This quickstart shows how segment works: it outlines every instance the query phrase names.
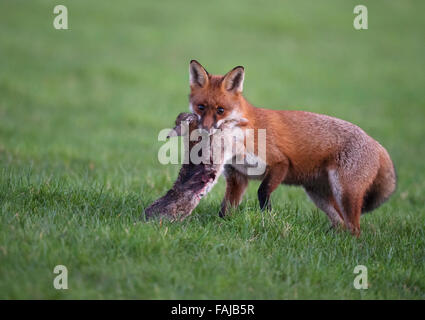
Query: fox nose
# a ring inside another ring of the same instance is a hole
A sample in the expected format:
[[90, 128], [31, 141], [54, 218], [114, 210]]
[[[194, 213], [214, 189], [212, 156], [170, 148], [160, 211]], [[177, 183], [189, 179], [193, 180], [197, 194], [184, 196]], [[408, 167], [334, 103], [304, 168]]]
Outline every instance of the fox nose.
[[205, 131], [210, 132], [212, 130], [214, 123], [211, 121], [206, 120], [202, 121], [202, 122], [200, 126], [200, 129], [207, 130]]

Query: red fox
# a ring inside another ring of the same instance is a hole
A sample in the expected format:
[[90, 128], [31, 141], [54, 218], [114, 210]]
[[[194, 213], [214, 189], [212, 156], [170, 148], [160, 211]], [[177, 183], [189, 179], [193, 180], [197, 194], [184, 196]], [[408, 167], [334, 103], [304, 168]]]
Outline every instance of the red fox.
[[210, 75], [202, 65], [193, 59], [189, 66], [190, 82], [189, 109], [198, 116], [199, 128], [212, 132], [227, 121], [240, 120], [240, 127], [246, 129], [266, 129], [266, 171], [259, 177], [251, 177], [241, 165], [226, 164], [224, 171], [226, 182], [226, 189], [219, 216], [225, 216], [228, 206], [238, 206], [248, 185], [248, 180], [252, 178], [260, 178], [262, 181], [258, 190], [258, 197], [261, 210], [270, 209], [270, 195], [280, 184], [297, 185], [303, 186], [307, 194], [319, 209], [326, 213], [333, 227], [345, 227], [355, 236], [360, 236], [360, 218], [361, 214], [375, 209], [390, 197], [396, 187], [396, 173], [391, 159], [386, 149], [357, 126], [346, 121], [329, 116], [302, 111], [272, 110], [254, 107], [242, 95], [244, 79], [244, 68], [240, 66], [236, 67], [223, 76]]

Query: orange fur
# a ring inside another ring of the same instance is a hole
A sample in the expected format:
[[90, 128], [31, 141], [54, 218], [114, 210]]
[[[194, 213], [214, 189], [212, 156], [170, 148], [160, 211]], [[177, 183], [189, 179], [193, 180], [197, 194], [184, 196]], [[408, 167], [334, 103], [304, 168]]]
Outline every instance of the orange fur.
[[[362, 213], [376, 208], [394, 192], [396, 185], [396, 177], [393, 164], [386, 150], [360, 128], [348, 122], [328, 116], [303, 111], [271, 110], [253, 107], [242, 95], [244, 72], [243, 67], [236, 67], [224, 76], [210, 75], [197, 61], [191, 61], [190, 66], [191, 86], [190, 101], [191, 111], [197, 114], [203, 129], [210, 130], [219, 128], [220, 124], [232, 118], [239, 117], [241, 121], [241, 127], [245, 129], [266, 129], [266, 158], [267, 170], [261, 177], [262, 181], [258, 193], [261, 209], [270, 208], [269, 197], [280, 183], [303, 186], [316, 205], [327, 214], [333, 226], [340, 224], [350, 230], [357, 237], [360, 233], [360, 217]], [[236, 167], [228, 164], [225, 171], [227, 186], [220, 214], [225, 216], [227, 204], [238, 206], [250, 177]], [[253, 152], [258, 149], [256, 140]]]

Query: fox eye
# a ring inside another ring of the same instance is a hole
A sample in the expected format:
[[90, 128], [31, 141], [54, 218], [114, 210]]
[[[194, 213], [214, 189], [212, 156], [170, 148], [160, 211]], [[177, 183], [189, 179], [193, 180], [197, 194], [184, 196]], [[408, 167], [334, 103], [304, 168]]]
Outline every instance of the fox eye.
[[220, 107], [217, 108], [217, 113], [220, 115], [224, 113], [224, 108]]
[[204, 105], [198, 105], [198, 109], [202, 111], [206, 108], [205, 107]]

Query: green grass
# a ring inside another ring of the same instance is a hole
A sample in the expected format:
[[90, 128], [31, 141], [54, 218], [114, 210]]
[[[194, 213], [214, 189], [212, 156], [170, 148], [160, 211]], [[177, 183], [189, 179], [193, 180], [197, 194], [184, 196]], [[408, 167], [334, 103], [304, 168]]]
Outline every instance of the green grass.
[[[390, 299], [425, 299], [425, 75], [424, 70], [425, 44], [423, 40], [425, 3], [421, 1], [363, 1], [369, 8], [369, 31], [355, 31], [352, 26], [355, 1], [272, 1], [260, 5], [258, 1], [119, 1], [26, 1], [4, 0], [0, 2], [0, 298], [26, 298], [83, 299], [87, 298], [198, 299]], [[197, 58], [210, 72], [222, 74], [239, 64], [246, 67], [245, 95], [254, 105], [277, 109], [302, 109], [336, 116], [359, 125], [386, 147], [394, 160], [399, 176], [398, 190], [386, 205], [362, 218], [362, 235], [358, 240], [343, 232], [329, 232], [326, 215], [316, 209], [300, 188], [281, 187], [272, 196], [274, 211], [261, 215], [256, 198], [257, 182], [252, 182], [240, 208], [223, 221], [217, 215], [224, 190], [223, 179], [201, 203], [192, 216], [182, 223], [139, 222], [143, 208], [169, 189], [180, 167], [161, 165], [157, 159], [159, 130], [172, 126], [177, 113], [188, 110], [188, 62]], [[53, 7], [58, 4], [68, 5], [70, 30], [58, 31], [53, 28]], [[368, 267], [370, 289], [361, 291], [353, 288], [353, 269], [358, 263]], [[67, 265], [69, 290], [55, 290], [53, 268], [59, 264]]]

